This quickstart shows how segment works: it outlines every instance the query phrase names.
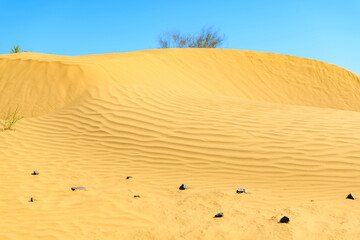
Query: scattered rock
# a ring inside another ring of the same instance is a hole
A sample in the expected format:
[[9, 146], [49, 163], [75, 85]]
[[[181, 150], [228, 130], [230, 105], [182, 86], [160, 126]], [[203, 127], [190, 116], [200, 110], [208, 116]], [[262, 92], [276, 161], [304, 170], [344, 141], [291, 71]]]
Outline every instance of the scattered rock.
[[39, 175], [39, 172], [35, 170], [32, 174], [33, 175]]
[[280, 219], [280, 223], [289, 223], [289, 221], [290, 221], [288, 217], [285, 216]]
[[221, 212], [217, 214], [213, 217], [217, 218], [220, 218], [224, 216], [223, 212]]
[[238, 188], [236, 192], [236, 193], [241, 194], [239, 193], [244, 193], [248, 194], [247, 190], [240, 188]]
[[184, 184], [183, 184], [178, 188], [181, 190], [189, 189], [188, 188], [188, 186]]
[[134, 178], [132, 176], [127, 176], [126, 179]]
[[351, 192], [346, 198], [347, 199], [355, 200], [355, 198]]
[[85, 192], [86, 188], [84, 187], [72, 187], [71, 189], [72, 191], [79, 190], [84, 190]]
[[34, 202], [38, 200], [34, 198], [32, 196], [30, 199], [30, 202]]
[[139, 198], [141, 196], [139, 195], [134, 195], [134, 198]]

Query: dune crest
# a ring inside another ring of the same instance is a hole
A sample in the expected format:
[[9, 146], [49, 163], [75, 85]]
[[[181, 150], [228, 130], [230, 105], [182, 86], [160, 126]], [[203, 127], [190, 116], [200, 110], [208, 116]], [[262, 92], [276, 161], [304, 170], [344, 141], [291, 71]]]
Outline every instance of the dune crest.
[[360, 77], [353, 73], [342, 68], [323, 62], [285, 55], [247, 51], [216, 49], [164, 49], [115, 54], [108, 54], [73, 57], [31, 53], [12, 54], [0, 56], [1, 91], [0, 104], [1, 109], [16, 105], [23, 106], [25, 116], [35, 116], [45, 114], [63, 107], [75, 100], [84, 92], [92, 88], [108, 87], [107, 83], [124, 84], [132, 86], [147, 86], [153, 88], [174, 89], [187, 92], [189, 91], [236, 97], [243, 99], [276, 103], [300, 105], [356, 111], [360, 111]]
[[[360, 239], [358, 200], [345, 199], [349, 193], [360, 196], [360, 150], [359, 76], [337, 66], [313, 60], [268, 53], [215, 49], [168, 49], [123, 53], [72, 57], [27, 53], [0, 56], [0, 109], [16, 105], [20, 105], [26, 118], [15, 125], [15, 130], [0, 132], [0, 161], [1, 165], [0, 192], [0, 239], [335, 239]], [[278, 223], [284, 215], [290, 218], [290, 224]], [[245, 188], [248, 193], [236, 194], [237, 188]], [[84, 191], [72, 191], [73, 187], [83, 186]], [[222, 218], [213, 218], [219, 212], [225, 213]], [[178, 190], [181, 184], [188, 186], [186, 190]], [[31, 175], [36, 170], [41, 174]]]

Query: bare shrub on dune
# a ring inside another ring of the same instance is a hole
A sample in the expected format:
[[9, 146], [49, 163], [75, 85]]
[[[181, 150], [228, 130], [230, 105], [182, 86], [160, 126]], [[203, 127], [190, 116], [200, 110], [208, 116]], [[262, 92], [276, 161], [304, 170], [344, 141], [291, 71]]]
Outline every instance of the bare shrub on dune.
[[24, 117], [20, 115], [19, 114], [19, 109], [18, 107], [13, 111], [9, 110], [3, 115], [1, 117], [0, 121], [2, 128], [3, 131], [7, 130], [11, 130], [15, 124], [16, 123]]
[[220, 46], [225, 40], [225, 36], [221, 36], [213, 27], [204, 27], [201, 32], [195, 35], [183, 34], [176, 32], [168, 32], [163, 34], [158, 40], [161, 48], [216, 48]]

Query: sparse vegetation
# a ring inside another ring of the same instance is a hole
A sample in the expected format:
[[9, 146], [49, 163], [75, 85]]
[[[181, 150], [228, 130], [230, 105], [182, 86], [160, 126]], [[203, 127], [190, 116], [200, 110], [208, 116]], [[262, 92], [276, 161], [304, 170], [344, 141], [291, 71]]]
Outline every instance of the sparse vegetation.
[[17, 122], [23, 118], [20, 114], [19, 116], [19, 108], [17, 107], [14, 111], [8, 110], [5, 114], [1, 116], [0, 123], [3, 131], [7, 130], [11, 130], [16, 122]]
[[19, 45], [14, 45], [11, 49], [11, 51], [10, 51], [12, 54], [17, 53], [24, 52], [24, 50], [22, 49], [20, 49]]
[[178, 32], [168, 32], [164, 34], [159, 39], [160, 48], [216, 48], [220, 46], [225, 40], [225, 36], [221, 36], [213, 27], [204, 27], [201, 32], [195, 35], [191, 35], [189, 34], [185, 35]]

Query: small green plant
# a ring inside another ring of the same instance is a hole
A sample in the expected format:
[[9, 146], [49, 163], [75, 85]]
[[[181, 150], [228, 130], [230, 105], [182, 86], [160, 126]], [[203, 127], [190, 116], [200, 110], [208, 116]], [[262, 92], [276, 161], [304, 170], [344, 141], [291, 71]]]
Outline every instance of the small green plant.
[[12, 54], [17, 53], [24, 52], [24, 50], [22, 49], [20, 49], [19, 45], [15, 45], [11, 48], [11, 52]]
[[7, 130], [11, 130], [16, 122], [17, 122], [23, 118], [23, 116], [20, 116], [19, 113], [19, 108], [17, 107], [14, 111], [8, 110], [6, 114], [0, 119], [0, 121], [3, 131]]

